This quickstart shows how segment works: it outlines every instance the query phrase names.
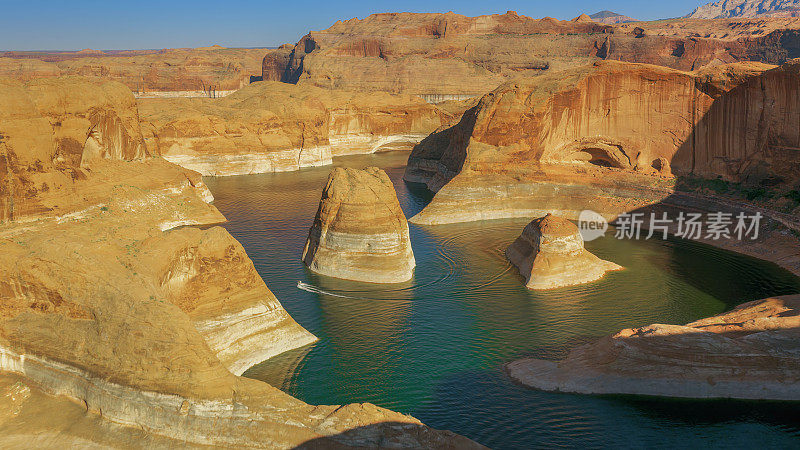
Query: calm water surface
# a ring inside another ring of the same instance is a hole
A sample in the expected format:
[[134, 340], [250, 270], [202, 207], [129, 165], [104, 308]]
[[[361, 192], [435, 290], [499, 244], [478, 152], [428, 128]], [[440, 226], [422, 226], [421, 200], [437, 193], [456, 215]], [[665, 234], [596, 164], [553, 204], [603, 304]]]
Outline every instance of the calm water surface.
[[[683, 323], [724, 311], [742, 302], [772, 295], [800, 292], [800, 280], [772, 264], [684, 240], [654, 241], [620, 241], [610, 236], [585, 244], [590, 251], [627, 268], [589, 285], [532, 293], [503, 257], [503, 251], [521, 231], [528, 220], [500, 220], [452, 225], [409, 227], [417, 265], [413, 281], [390, 286], [349, 282], [317, 275], [307, 270], [299, 259], [331, 166], [294, 172], [206, 179], [218, 207], [229, 220], [225, 227], [243, 244], [262, 277], [291, 315], [320, 339], [319, 343], [281, 355], [250, 369], [245, 376], [266, 381], [307, 402], [317, 404], [368, 402], [413, 415], [434, 428], [449, 429], [494, 448], [567, 447], [796, 447], [800, 446], [800, 406], [786, 402], [693, 401], [611, 396], [600, 397], [540, 392], [516, 386], [503, 374], [502, 364], [521, 357], [561, 358], [573, 347], [622, 328], [655, 323]], [[380, 166], [392, 177], [407, 218], [415, 214], [431, 199], [428, 193], [408, 186], [401, 180], [407, 154], [391, 153], [340, 158], [336, 164], [353, 167]]]

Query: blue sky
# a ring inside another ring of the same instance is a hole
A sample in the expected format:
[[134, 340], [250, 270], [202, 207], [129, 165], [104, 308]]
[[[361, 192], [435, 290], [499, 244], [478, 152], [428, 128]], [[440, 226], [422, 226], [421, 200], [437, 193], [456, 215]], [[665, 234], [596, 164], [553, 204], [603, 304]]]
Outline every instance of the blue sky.
[[683, 16], [706, 1], [699, 0], [648, 1], [644, 0], [606, 0], [602, 2], [585, 0], [518, 1], [514, 0], [426, 0], [398, 1], [310, 0], [277, 2], [228, 0], [224, 1], [196, 0], [192, 1], [114, 0], [0, 0], [0, 50], [30, 50], [37, 49], [70, 50], [87, 48], [100, 49], [135, 49], [177, 47], [195, 47], [216, 44], [232, 47], [276, 46], [286, 42], [294, 43], [310, 30], [322, 30], [339, 19], [362, 18], [375, 12], [443, 12], [452, 11], [466, 15], [502, 13], [509, 9], [536, 18], [548, 16], [567, 20], [584, 12], [589, 14], [606, 9], [644, 20]]

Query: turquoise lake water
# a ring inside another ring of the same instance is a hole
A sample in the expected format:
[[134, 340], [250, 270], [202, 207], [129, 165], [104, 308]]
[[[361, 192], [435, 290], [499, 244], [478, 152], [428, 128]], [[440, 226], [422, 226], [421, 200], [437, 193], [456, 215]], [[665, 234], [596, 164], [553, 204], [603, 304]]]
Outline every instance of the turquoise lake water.
[[[800, 447], [800, 404], [772, 402], [670, 400], [627, 396], [590, 396], [542, 392], [514, 385], [503, 373], [502, 364], [525, 356], [560, 359], [573, 347], [624, 328], [657, 323], [684, 323], [721, 312], [739, 303], [778, 294], [800, 293], [800, 279], [774, 265], [700, 244], [679, 240], [626, 241], [608, 237], [586, 243], [587, 250], [627, 268], [594, 283], [549, 291], [531, 292], [503, 257], [503, 250], [517, 237], [528, 220], [500, 220], [437, 226], [409, 226], [417, 264], [414, 279], [404, 284], [384, 285], [343, 281], [313, 274], [301, 263], [301, 253], [331, 166], [293, 172], [205, 179], [221, 212], [230, 220], [224, 226], [242, 243], [263, 279], [293, 317], [321, 340], [315, 344], [284, 354], [249, 369], [245, 376], [265, 381], [313, 405], [369, 402], [414, 416], [435, 428], [452, 430], [493, 448], [570, 447]], [[340, 158], [334, 164], [352, 167], [379, 166], [391, 176], [407, 218], [417, 213], [430, 199], [430, 194], [401, 181], [407, 153], [388, 153]]]

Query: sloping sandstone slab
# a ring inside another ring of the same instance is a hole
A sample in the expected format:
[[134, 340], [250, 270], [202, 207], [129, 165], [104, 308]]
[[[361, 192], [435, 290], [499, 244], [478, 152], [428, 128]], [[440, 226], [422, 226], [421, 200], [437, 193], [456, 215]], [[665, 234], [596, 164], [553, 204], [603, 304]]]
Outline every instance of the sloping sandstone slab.
[[288, 171], [331, 164], [333, 157], [351, 154], [363, 154], [392, 150], [409, 150], [431, 132], [450, 120], [451, 114], [412, 96], [377, 93], [369, 94], [326, 89], [309, 86], [302, 87], [271, 81], [265, 81], [248, 86], [229, 96], [217, 99], [139, 99], [145, 141], [152, 151], [170, 161], [203, 174], [220, 176]]
[[523, 359], [507, 364], [506, 369], [511, 378], [524, 385], [544, 390], [592, 394], [627, 394], [695, 398], [723, 398], [789, 400], [800, 400], [800, 295], [791, 295], [745, 303], [729, 312], [682, 326], [655, 324], [639, 328], [626, 329], [593, 343], [576, 348], [562, 361]]

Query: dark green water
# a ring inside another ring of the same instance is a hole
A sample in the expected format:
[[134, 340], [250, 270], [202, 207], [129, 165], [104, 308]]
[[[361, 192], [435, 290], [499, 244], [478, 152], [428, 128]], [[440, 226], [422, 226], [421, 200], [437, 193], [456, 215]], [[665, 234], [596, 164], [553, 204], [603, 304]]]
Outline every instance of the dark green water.
[[[602, 397], [540, 392], [513, 385], [502, 371], [502, 364], [521, 357], [561, 358], [572, 347], [623, 328], [654, 323], [683, 323], [724, 311], [742, 302], [772, 295], [800, 292], [800, 280], [775, 265], [683, 240], [623, 241], [609, 237], [586, 243], [590, 251], [627, 268], [595, 283], [545, 292], [530, 292], [501, 255], [528, 220], [503, 220], [425, 227], [411, 225], [411, 238], [418, 266], [413, 281], [396, 285], [375, 285], [343, 281], [312, 274], [299, 259], [331, 166], [295, 172], [207, 179], [218, 207], [229, 220], [225, 227], [243, 244], [262, 277], [292, 316], [321, 340], [316, 344], [273, 358], [251, 369], [244, 375], [268, 382], [313, 405], [368, 402], [413, 415], [434, 428], [449, 429], [494, 448], [569, 447], [800, 447], [800, 406], [794, 404], [727, 401], [684, 401], [630, 397]], [[430, 199], [425, 193], [413, 191], [401, 180], [406, 154], [382, 154], [338, 159], [337, 164], [358, 167], [374, 165], [384, 168], [395, 183], [401, 204], [408, 218], [419, 211]]]

